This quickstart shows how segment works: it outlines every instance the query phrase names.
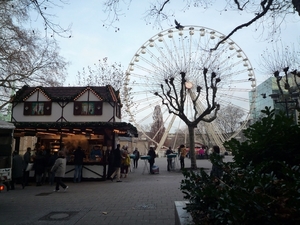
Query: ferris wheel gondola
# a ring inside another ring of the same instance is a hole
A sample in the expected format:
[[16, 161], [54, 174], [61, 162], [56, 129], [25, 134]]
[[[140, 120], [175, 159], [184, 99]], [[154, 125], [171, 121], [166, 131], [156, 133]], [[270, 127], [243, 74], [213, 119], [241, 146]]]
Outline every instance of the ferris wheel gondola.
[[[248, 122], [253, 109], [252, 104], [256, 96], [256, 81], [254, 72], [248, 57], [236, 43], [230, 39], [226, 39], [216, 50], [210, 50], [215, 46], [218, 41], [223, 39], [224, 35], [212, 29], [198, 26], [186, 26], [180, 29], [173, 28], [162, 31], [152, 37], [143, 44], [135, 53], [127, 69], [123, 92], [123, 101], [127, 114], [129, 120], [150, 140], [158, 146], [159, 148], [163, 146], [169, 133], [174, 132], [182, 126], [178, 117], [170, 113], [166, 106], [162, 104], [162, 99], [153, 93], [161, 92], [161, 85], [167, 79], [173, 76], [178, 83], [176, 76], [179, 76], [180, 72], [185, 72], [189, 87], [189, 92], [190, 98], [187, 98], [185, 105], [186, 114], [192, 118], [194, 111], [192, 102], [194, 90], [197, 84], [204, 82], [203, 69], [206, 68], [211, 72], [215, 72], [221, 79], [217, 94], [217, 101], [223, 109], [229, 105], [240, 109], [243, 113], [240, 124], [232, 133], [225, 133], [216, 121], [209, 123], [199, 123], [198, 128], [200, 132], [204, 134], [203, 141], [210, 142], [221, 146], [224, 141], [236, 136], [245, 126]], [[150, 136], [146, 129], [153, 121], [152, 117], [155, 106], [160, 106], [165, 131], [163, 136], [158, 141], [154, 135]], [[205, 109], [205, 93], [202, 94], [196, 104], [197, 109], [201, 111]], [[249, 93], [251, 93], [251, 102], [250, 102]]]

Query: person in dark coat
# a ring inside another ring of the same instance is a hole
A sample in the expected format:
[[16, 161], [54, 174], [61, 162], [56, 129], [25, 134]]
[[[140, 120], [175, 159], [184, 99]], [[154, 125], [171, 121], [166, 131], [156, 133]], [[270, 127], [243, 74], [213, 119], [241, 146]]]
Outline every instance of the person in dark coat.
[[22, 184], [22, 186], [23, 190], [25, 186], [22, 177], [23, 179], [23, 160], [22, 155], [21, 157], [17, 151], [14, 151], [13, 155], [12, 168], [12, 179], [10, 183], [10, 189], [13, 190], [15, 189], [15, 184], [18, 183]]
[[140, 151], [139, 153], [138, 148], [135, 148], [134, 153], [133, 151], [134, 157], [135, 155], [133, 162], [134, 160], [134, 168], [137, 168], [138, 166], [138, 161], [140, 157]]
[[185, 160], [187, 153], [187, 151], [185, 145], [181, 144], [183, 145], [180, 145], [180, 152], [179, 150], [180, 154], [180, 160], [181, 170], [185, 168]]
[[115, 170], [114, 165], [114, 156], [113, 151], [111, 146], [108, 146], [108, 147], [105, 153], [106, 162], [108, 166], [107, 177], [107, 179], [110, 179], [111, 175], [113, 174]]
[[32, 148], [28, 147], [25, 154], [24, 153], [23, 160], [23, 181], [25, 186], [28, 186], [29, 184], [29, 177], [30, 171], [28, 171], [26, 170], [29, 163], [32, 163], [31, 150], [31, 149]]
[[[223, 170], [222, 167], [221, 167], [218, 165], [214, 163], [212, 166], [212, 169], [210, 175], [217, 178], [221, 178], [223, 174]], [[220, 155], [220, 150], [219, 146], [215, 145], [217, 146], [213, 146], [213, 153], [211, 154], [216, 154]]]
[[58, 157], [58, 151], [54, 151], [53, 155], [51, 155], [49, 161], [48, 160], [48, 165], [50, 168], [49, 180], [49, 184], [52, 185], [54, 184], [55, 174], [55, 173], [51, 171], [51, 169], [53, 166], [55, 162]]
[[169, 172], [172, 168], [172, 158], [171, 158], [167, 156], [173, 153], [173, 152], [171, 147], [168, 147], [170, 148], [166, 151], [167, 161], [167, 169]]
[[49, 162], [51, 155], [51, 150], [49, 149], [45, 149], [44, 153], [45, 163], [45, 170], [43, 174], [42, 181], [42, 183], [46, 183], [46, 179], [50, 184], [50, 178], [51, 174], [50, 169], [51, 171], [51, 165], [50, 167]]
[[33, 165], [35, 172], [36, 182], [36, 186], [41, 186], [42, 184], [42, 178], [44, 171], [45, 173], [46, 163], [45, 158], [42, 151], [40, 150], [38, 150], [36, 156], [34, 160], [34, 165]]
[[114, 150], [113, 151], [113, 165], [115, 169], [111, 176], [110, 175], [110, 180], [113, 181], [114, 179], [115, 174], [117, 177], [117, 182], [123, 182], [120, 179], [120, 173], [122, 157], [122, 153], [120, 149], [120, 144], [117, 144], [117, 148]]
[[150, 157], [149, 161], [150, 167], [150, 173], [153, 174], [155, 173], [153, 172], [152, 168], [155, 162], [156, 155], [155, 151], [153, 147], [150, 147], [150, 148], [147, 155], [151, 156]]
[[73, 178], [74, 183], [79, 182], [81, 182], [82, 175], [83, 161], [84, 157], [85, 159], [85, 154], [81, 147], [79, 147], [81, 146], [77, 147], [73, 154], [74, 156], [74, 180]]

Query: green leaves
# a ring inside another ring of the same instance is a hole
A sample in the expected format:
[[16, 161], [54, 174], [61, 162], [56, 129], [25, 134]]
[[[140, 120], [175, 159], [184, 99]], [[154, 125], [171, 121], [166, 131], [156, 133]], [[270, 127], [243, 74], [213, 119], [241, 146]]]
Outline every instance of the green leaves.
[[229, 150], [231, 150], [234, 156], [234, 162], [224, 163], [216, 155], [211, 158], [212, 163], [217, 163], [223, 170], [223, 175], [220, 180], [208, 175], [205, 170], [191, 171], [183, 171], [184, 179], [181, 184], [181, 189], [186, 197], [191, 203], [186, 209], [192, 213], [195, 224], [296, 224], [300, 222], [300, 156], [300, 129], [298, 124], [281, 114], [276, 116], [273, 111], [267, 108], [263, 112], [267, 115], [260, 121], [248, 128], [245, 133], [248, 140], [241, 143], [234, 138], [223, 145]]

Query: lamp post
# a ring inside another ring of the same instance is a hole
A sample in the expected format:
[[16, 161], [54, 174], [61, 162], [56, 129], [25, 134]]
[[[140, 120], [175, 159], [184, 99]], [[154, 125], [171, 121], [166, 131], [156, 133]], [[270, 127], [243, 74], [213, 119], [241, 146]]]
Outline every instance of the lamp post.
[[280, 103], [284, 103], [285, 108], [285, 112], [288, 117], [289, 115], [289, 105], [290, 103], [294, 103], [295, 105], [294, 109], [297, 109], [299, 105], [298, 98], [299, 100], [299, 92], [294, 92], [290, 94], [285, 94], [281, 96], [277, 93], [272, 94], [268, 95], [274, 100], [275, 104]]

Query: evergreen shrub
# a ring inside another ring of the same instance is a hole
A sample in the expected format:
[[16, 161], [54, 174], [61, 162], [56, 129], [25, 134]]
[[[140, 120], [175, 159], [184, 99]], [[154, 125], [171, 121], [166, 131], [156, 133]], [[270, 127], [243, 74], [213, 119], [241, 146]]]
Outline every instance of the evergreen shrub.
[[195, 224], [253, 224], [300, 224], [300, 126], [294, 122], [292, 118], [286, 117], [283, 113], [276, 115], [273, 110], [266, 108], [263, 112], [266, 116], [254, 124], [244, 131], [246, 141], [240, 142], [236, 139], [232, 139], [224, 143], [225, 148], [233, 153], [233, 162], [223, 162], [221, 156], [215, 155], [211, 157], [212, 163], [218, 163], [223, 169], [223, 176], [219, 179], [211, 176], [202, 168], [196, 171], [188, 170], [183, 170], [184, 178], [181, 183], [181, 189], [189, 203], [185, 209], [191, 213]]

